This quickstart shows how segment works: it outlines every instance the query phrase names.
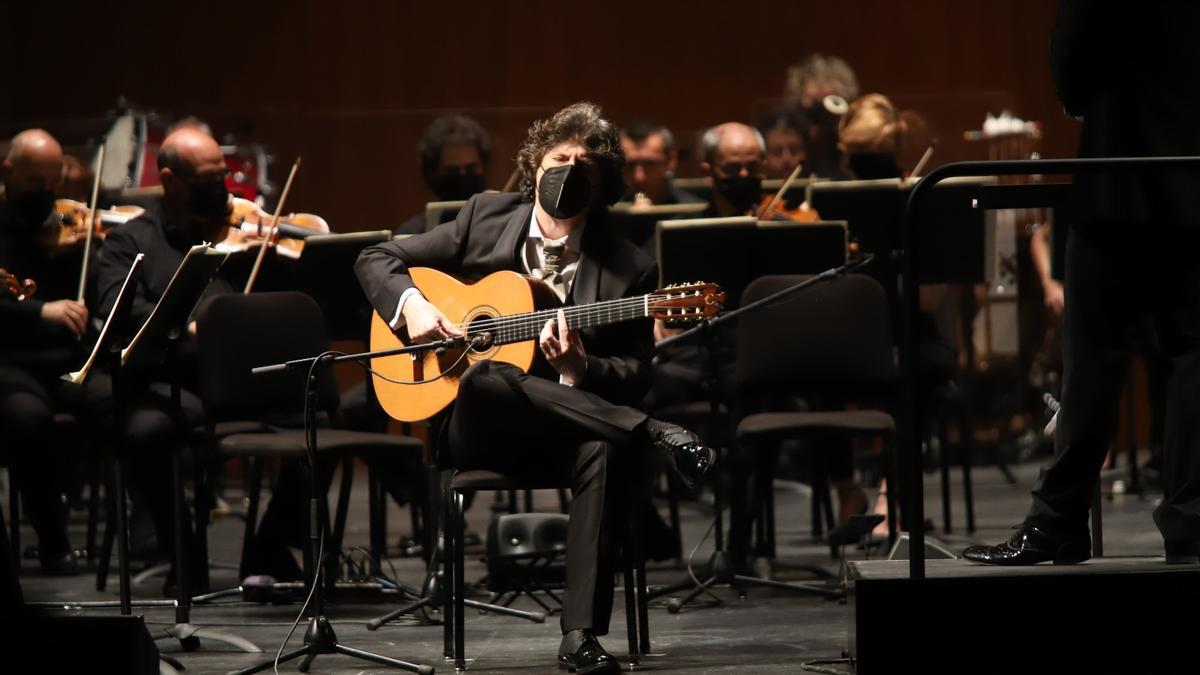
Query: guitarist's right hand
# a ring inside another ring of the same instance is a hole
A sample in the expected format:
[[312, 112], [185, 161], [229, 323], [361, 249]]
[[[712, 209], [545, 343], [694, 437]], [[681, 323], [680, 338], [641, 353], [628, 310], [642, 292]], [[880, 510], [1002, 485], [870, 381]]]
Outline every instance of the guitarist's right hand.
[[416, 294], [405, 301], [402, 313], [406, 323], [410, 341], [417, 344], [446, 339], [452, 337], [463, 337], [463, 333], [455, 324], [446, 317], [444, 313], [420, 294]]

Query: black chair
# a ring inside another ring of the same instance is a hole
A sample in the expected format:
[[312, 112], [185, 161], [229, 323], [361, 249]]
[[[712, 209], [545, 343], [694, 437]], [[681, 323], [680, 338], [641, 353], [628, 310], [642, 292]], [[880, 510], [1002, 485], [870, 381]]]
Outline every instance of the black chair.
[[[470, 604], [465, 595], [463, 535], [465, 521], [464, 498], [468, 493], [491, 490], [562, 489], [562, 481], [534, 474], [517, 476], [484, 470], [447, 472], [445, 507], [443, 578], [448, 581], [449, 592], [444, 595], [444, 655], [454, 660], [455, 666], [460, 672], [466, 667], [465, 644], [465, 607]], [[649, 653], [650, 647], [645, 581], [645, 565], [641, 558], [638, 531], [631, 526], [623, 555], [629, 654], [631, 662], [636, 664], [640, 656]], [[634, 525], [637, 519], [629, 519]]]
[[[263, 458], [302, 460], [308, 456], [305, 431], [294, 427], [303, 411], [305, 370], [252, 376], [252, 367], [317, 355], [329, 349], [321, 309], [311, 297], [295, 292], [219, 296], [212, 299], [198, 317], [199, 359], [198, 393], [204, 404], [211, 469], [230, 457], [246, 458], [250, 469], [250, 498], [243, 544], [243, 555], [253, 535], [257, 517]], [[353, 472], [353, 457], [408, 452], [423, 453], [425, 443], [413, 437], [338, 429], [338, 393], [332, 373], [324, 368], [317, 383], [318, 408], [332, 428], [320, 431], [318, 451], [322, 457], [344, 460], [338, 508], [329, 550], [340, 550]], [[197, 505], [200, 547], [203, 552], [209, 502]], [[269, 424], [267, 431], [220, 432], [245, 422]], [[320, 498], [322, 527], [330, 526], [325, 500]], [[209, 490], [197, 489], [198, 499], [210, 499]]]
[[[889, 535], [894, 541], [896, 488], [893, 446], [896, 424], [890, 413], [869, 409], [802, 410], [770, 408], [768, 402], [796, 399], [890, 404], [895, 395], [897, 374], [894, 360], [890, 312], [883, 288], [870, 277], [853, 274], [837, 278], [740, 317], [737, 345], [737, 379], [739, 395], [745, 408], [736, 428], [737, 441], [756, 465], [749, 513], [758, 515], [768, 557], [775, 557], [773, 478], [775, 455], [781, 442], [788, 439], [847, 442], [858, 437], [882, 438], [885, 445], [885, 472], [889, 485], [887, 493]], [[742, 304], [748, 304], [808, 278], [805, 276], [763, 276], [750, 284], [743, 295]], [[814, 501], [828, 501], [827, 477], [814, 477]]]

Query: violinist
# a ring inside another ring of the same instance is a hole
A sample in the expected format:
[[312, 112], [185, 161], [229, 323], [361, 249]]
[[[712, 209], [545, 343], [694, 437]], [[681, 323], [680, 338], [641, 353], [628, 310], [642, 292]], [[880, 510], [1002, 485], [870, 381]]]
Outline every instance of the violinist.
[[781, 179], [785, 181], [785, 187], [778, 199], [773, 194], [765, 195], [760, 203], [759, 220], [771, 219], [778, 215], [782, 215], [793, 221], [808, 222], [819, 220], [819, 215], [801, 198], [788, 198], [787, 189], [792, 181], [800, 176], [805, 168], [808, 125], [807, 117], [790, 107], [780, 107], [767, 112], [760, 122], [758, 128], [764, 139], [766, 151], [764, 164], [765, 176], [769, 179]]
[[49, 574], [72, 574], [78, 571], [66, 531], [66, 508], [62, 495], [65, 479], [63, 448], [56, 440], [55, 412], [74, 412], [83, 422], [98, 417], [106, 406], [107, 392], [103, 385], [82, 387], [60, 380], [60, 376], [78, 367], [82, 338], [88, 330], [89, 311], [77, 298], [80, 267], [78, 259], [56, 255], [44, 248], [45, 232], [58, 229], [53, 210], [63, 171], [63, 152], [58, 142], [44, 130], [33, 129], [20, 132], [12, 141], [10, 151], [0, 167], [6, 198], [0, 205], [0, 266], [20, 279], [33, 279], [38, 285], [37, 293], [22, 300], [0, 292], [0, 416], [0, 445], [36, 533], [42, 572]]
[[[191, 245], [213, 240], [228, 227], [231, 208], [225, 180], [227, 169], [218, 143], [202, 130], [190, 126], [179, 129], [164, 139], [157, 159], [164, 194], [149, 201], [143, 214], [114, 229], [106, 240], [98, 266], [99, 314], [106, 315], [111, 311], [127, 271], [138, 253], [146, 254], [132, 303], [132, 323], [137, 327], [148, 317]], [[143, 503], [153, 518], [160, 555], [171, 551], [173, 531], [171, 485], [160, 477], [169, 474], [170, 449], [184, 441], [171, 419], [170, 386], [157, 372], [137, 374], [125, 436], [127, 450], [131, 456], [131, 484], [134, 500]], [[287, 551], [286, 545], [304, 546], [308, 530], [302, 500], [307, 499], [306, 482], [293, 462], [285, 462], [275, 491], [261, 522], [257, 543], [266, 539], [277, 545], [266, 547], [270, 553], [258, 554], [264, 547], [254, 544], [250, 560], [243, 560], [243, 576], [269, 574], [284, 582], [302, 579], [301, 569]], [[192, 321], [180, 352], [181, 402], [184, 422], [191, 428], [203, 419], [200, 399], [189, 390], [196, 373], [193, 342], [196, 326]], [[226, 264], [208, 286], [203, 297], [242, 290], [245, 279], [232, 277], [239, 271]]]
[[750, 126], [736, 122], [728, 122], [709, 128], [701, 138], [702, 159], [700, 166], [702, 173], [712, 178], [713, 184], [712, 196], [705, 217], [724, 217], [745, 216], [758, 205], [762, 197], [762, 181], [765, 177], [764, 161], [766, 146], [762, 134]]
[[702, 203], [702, 198], [689, 192], [675, 188], [672, 184], [672, 179], [678, 163], [678, 154], [673, 134], [667, 126], [646, 120], [637, 120], [621, 130], [620, 141], [626, 156], [624, 171], [627, 188], [624, 200], [644, 205]]
[[[436, 118], [425, 131], [418, 146], [422, 177], [431, 194], [439, 201], [463, 201], [485, 189], [485, 175], [491, 153], [491, 137], [479, 123], [466, 115], [454, 114]], [[425, 213], [423, 209], [409, 218], [394, 230], [394, 234], [417, 234], [426, 230]]]

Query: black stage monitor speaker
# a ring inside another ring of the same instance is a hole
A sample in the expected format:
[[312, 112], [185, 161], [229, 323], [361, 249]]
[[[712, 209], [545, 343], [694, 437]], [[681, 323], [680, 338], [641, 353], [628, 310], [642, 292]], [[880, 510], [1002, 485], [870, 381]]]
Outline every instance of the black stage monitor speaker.
[[121, 673], [125, 675], [151, 675], [159, 672], [159, 652], [145, 625], [142, 616], [58, 614], [27, 614], [19, 617], [7, 617], [0, 621], [0, 644], [4, 644], [1, 671], [16, 673], [43, 673], [94, 672]]

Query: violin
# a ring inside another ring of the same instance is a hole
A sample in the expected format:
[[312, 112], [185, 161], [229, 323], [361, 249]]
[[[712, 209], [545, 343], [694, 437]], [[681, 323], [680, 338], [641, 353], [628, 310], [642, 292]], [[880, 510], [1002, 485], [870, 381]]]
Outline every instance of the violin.
[[797, 222], [812, 222], [820, 219], [819, 214], [804, 201], [793, 208], [789, 208], [785, 196], [791, 185], [798, 179], [804, 163], [799, 161], [777, 192], [772, 195], [764, 195], [756, 210], [758, 220], [762, 221], [773, 220], [781, 216], [789, 220]]
[[17, 302], [22, 301], [31, 296], [37, 291], [37, 284], [31, 279], [20, 280], [4, 268], [0, 268], [0, 296], [12, 296]]
[[115, 206], [111, 209], [98, 209], [95, 218], [89, 218], [89, 209], [86, 204], [70, 199], [57, 199], [55, 205], [55, 214], [59, 222], [58, 229], [47, 232], [44, 244], [49, 250], [57, 252], [66, 252], [75, 250], [86, 241], [89, 220], [92, 224], [93, 236], [102, 240], [113, 227], [124, 223], [142, 214], [145, 210], [139, 206], [127, 205]]
[[254, 249], [264, 244], [276, 247], [278, 254], [294, 259], [299, 257], [303, 249], [304, 239], [310, 235], [330, 233], [330, 229], [326, 221], [318, 215], [305, 213], [294, 213], [280, 218], [277, 232], [271, 232], [272, 216], [264, 211], [254, 202], [238, 197], [231, 197], [232, 208], [227, 222], [218, 233], [214, 247], [221, 251], [238, 252]]

